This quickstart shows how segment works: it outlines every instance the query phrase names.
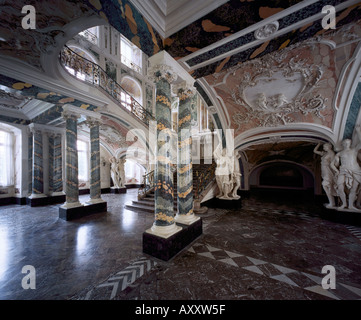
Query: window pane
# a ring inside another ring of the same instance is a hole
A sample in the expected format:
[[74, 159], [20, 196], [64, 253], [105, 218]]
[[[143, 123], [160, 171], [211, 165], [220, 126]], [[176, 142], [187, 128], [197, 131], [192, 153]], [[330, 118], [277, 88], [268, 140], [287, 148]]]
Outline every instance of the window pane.
[[14, 159], [12, 141], [12, 134], [8, 132], [0, 130], [0, 186], [9, 186], [14, 184], [14, 165], [13, 163]]
[[78, 158], [78, 179], [81, 181], [88, 181], [89, 179], [89, 166], [88, 161], [89, 163], [88, 147], [88, 143], [84, 141], [80, 140], [77, 140]]

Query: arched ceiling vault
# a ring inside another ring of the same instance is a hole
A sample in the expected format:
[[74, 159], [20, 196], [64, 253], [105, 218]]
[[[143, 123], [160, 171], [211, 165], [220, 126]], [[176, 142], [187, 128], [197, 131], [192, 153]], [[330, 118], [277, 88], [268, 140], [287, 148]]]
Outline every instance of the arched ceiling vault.
[[[358, 85], [360, 58], [357, 54], [361, 35], [360, 29], [361, 3], [356, 0], [279, 0], [270, 2], [238, 0], [214, 1], [211, 9], [193, 8], [195, 1], [182, 0], [182, 5], [175, 8], [175, 0], [152, 1], [148, 10], [159, 13], [159, 19], [163, 19], [164, 33], [146, 15], [138, 0], [93, 0], [50, 2], [46, 0], [30, 1], [26, 4], [35, 5], [37, 12], [37, 26], [35, 30], [21, 28], [23, 1], [4, 0], [1, 10], [0, 31], [0, 56], [23, 62], [45, 74], [56, 74], [51, 68], [63, 44], [80, 31], [97, 24], [108, 23], [139, 47], [149, 57], [164, 49], [184, 67], [211, 96], [205, 99], [213, 110], [217, 123], [224, 129], [234, 129], [238, 142], [256, 140], [266, 134], [281, 135], [301, 134], [331, 141], [336, 145], [346, 135], [351, 135], [358, 116], [360, 89]], [[322, 27], [322, 8], [326, 5], [333, 5], [336, 11], [336, 30], [327, 30]], [[188, 16], [187, 25], [178, 24], [170, 26], [169, 21], [178, 16]], [[42, 93], [52, 98], [60, 97], [48, 90]], [[8, 80], [2, 74], [0, 84]], [[23, 79], [16, 78], [17, 83], [25, 83]], [[191, 8], [198, 13], [189, 15]], [[31, 88], [37, 87], [30, 83]]]

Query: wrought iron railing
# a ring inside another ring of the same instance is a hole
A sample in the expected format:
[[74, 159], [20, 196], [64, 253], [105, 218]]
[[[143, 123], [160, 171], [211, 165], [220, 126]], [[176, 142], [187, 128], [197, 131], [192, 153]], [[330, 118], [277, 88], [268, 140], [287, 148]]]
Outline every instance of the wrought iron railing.
[[[150, 120], [154, 120], [153, 115], [139, 104], [134, 97], [123, 88], [115, 81], [97, 64], [83, 57], [65, 45], [60, 54], [60, 61], [64, 67], [69, 68], [67, 71], [75, 76], [79, 79], [98, 87], [109, 95], [124, 109], [134, 115], [144, 123], [148, 125]], [[124, 94], [130, 96], [130, 104], [125, 103]]]
[[[193, 166], [193, 184], [194, 200], [201, 200], [204, 195], [204, 191], [215, 181], [215, 175], [216, 163], [214, 162], [209, 165]], [[143, 182], [141, 186], [138, 190], [138, 198], [139, 200], [145, 197], [149, 193], [154, 190], [155, 186], [154, 175], [154, 170], [142, 176], [143, 178]]]
[[193, 184], [194, 198], [198, 200], [202, 199], [203, 193], [208, 187], [215, 179], [215, 175], [216, 163], [212, 161], [212, 164], [205, 166], [204, 164], [199, 166], [193, 166]]
[[142, 176], [143, 177], [143, 182], [141, 186], [138, 190], [138, 200], [142, 199], [143, 198], [149, 193], [154, 190], [155, 185], [154, 180], [154, 170]]

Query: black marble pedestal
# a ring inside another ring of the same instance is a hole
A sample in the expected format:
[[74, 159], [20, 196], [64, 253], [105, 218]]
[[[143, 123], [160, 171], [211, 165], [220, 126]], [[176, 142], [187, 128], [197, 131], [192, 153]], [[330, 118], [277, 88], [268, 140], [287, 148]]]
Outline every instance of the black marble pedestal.
[[240, 199], [235, 199], [229, 200], [217, 198], [214, 198], [209, 200], [202, 204], [210, 208], [221, 208], [225, 209], [234, 210], [241, 209], [242, 205], [241, 197]]
[[120, 194], [127, 193], [127, 189], [126, 187], [122, 188], [112, 188], [114, 187], [110, 188], [110, 193], [115, 194]]
[[361, 226], [361, 209], [360, 212], [355, 212], [350, 210], [344, 209], [346, 210], [341, 210], [326, 208], [325, 206], [321, 206], [320, 213], [321, 218], [335, 222], [345, 224], [359, 226]]
[[84, 204], [83, 206], [71, 208], [64, 208], [60, 207], [59, 210], [59, 218], [63, 219], [67, 221], [78, 219], [85, 216], [97, 213], [106, 212], [107, 210], [107, 202], [99, 202], [101, 203], [89, 204]]
[[190, 225], [187, 225], [176, 223], [177, 225], [182, 227], [182, 230], [167, 238], [163, 238], [146, 232], [143, 233], [143, 252], [157, 258], [162, 260], [167, 261], [173, 257], [191, 243], [202, 234], [202, 218]]
[[26, 198], [26, 204], [32, 207], [42, 206], [54, 204], [63, 203], [66, 201], [66, 196], [64, 195], [60, 195], [56, 196], [50, 196], [35, 198]]

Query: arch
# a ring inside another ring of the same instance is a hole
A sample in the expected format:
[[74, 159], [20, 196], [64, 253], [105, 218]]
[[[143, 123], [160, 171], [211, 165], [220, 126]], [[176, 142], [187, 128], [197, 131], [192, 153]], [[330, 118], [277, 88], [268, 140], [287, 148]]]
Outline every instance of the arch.
[[130, 94], [131, 94], [136, 101], [141, 105], [143, 105], [143, 96], [142, 87], [139, 81], [128, 75], [124, 75], [126, 76], [123, 76], [120, 82], [120, 86]]
[[315, 189], [315, 177], [313, 172], [308, 167], [292, 161], [282, 160], [272, 160], [274, 161], [265, 162], [253, 168], [249, 175], [249, 184], [250, 188], [258, 188], [281, 189], [306, 190]]
[[92, 27], [97, 26], [108, 24], [104, 19], [97, 15], [92, 15], [90, 16], [83, 16], [70, 22], [62, 27], [63, 32], [56, 36], [56, 41], [54, 47], [51, 51], [47, 53], [43, 53], [41, 56], [41, 64], [46, 75], [57, 78], [61, 78], [61, 74], [58, 69], [61, 68], [61, 64], [59, 59], [58, 59], [60, 51], [62, 50], [65, 44], [80, 32]]
[[96, 64], [99, 64], [99, 62], [95, 56], [87, 50], [84, 48], [76, 44], [69, 44], [68, 47], [75, 52], [80, 55]]

